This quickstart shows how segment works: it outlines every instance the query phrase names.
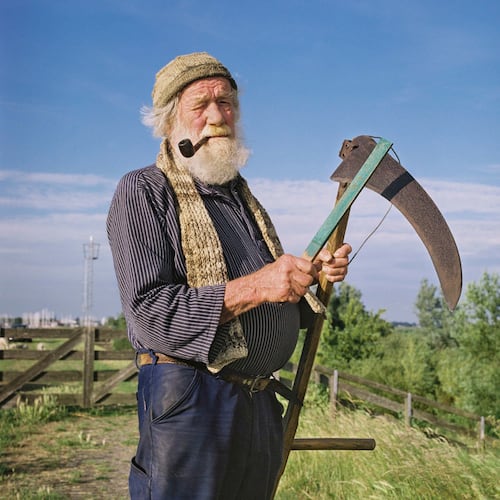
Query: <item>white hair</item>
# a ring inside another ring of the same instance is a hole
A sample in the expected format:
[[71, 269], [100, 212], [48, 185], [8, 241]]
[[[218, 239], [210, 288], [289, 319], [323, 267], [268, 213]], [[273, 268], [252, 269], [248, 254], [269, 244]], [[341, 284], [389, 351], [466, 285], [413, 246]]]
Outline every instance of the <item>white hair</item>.
[[158, 137], [164, 137], [167, 135], [167, 131], [171, 130], [175, 120], [179, 101], [179, 93], [164, 106], [159, 108], [152, 106], [154, 107], [142, 106], [141, 111], [142, 118], [141, 120], [144, 125], [152, 129], [153, 136]]

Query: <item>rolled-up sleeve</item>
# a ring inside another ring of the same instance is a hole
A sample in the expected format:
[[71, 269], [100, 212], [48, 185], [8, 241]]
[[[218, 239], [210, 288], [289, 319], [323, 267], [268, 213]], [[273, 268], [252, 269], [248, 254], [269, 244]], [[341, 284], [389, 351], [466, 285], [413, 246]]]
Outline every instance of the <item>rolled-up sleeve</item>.
[[182, 358], [207, 363], [210, 349], [218, 329], [225, 288], [225, 284], [196, 288], [186, 285], [184, 259], [180, 245], [176, 212], [172, 197], [162, 173], [154, 166], [128, 173], [119, 182], [109, 210], [107, 228], [123, 310], [128, 326], [130, 340], [135, 349], [149, 349]]

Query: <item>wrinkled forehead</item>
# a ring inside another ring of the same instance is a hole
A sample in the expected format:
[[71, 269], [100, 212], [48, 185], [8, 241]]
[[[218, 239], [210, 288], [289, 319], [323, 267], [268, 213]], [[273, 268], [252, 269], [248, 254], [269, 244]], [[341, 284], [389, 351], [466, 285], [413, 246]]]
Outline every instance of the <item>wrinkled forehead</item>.
[[230, 97], [235, 98], [235, 92], [230, 83], [226, 78], [220, 77], [211, 77], [197, 80], [188, 85], [180, 94], [180, 100], [185, 102], [192, 100], [205, 100], [213, 98]]

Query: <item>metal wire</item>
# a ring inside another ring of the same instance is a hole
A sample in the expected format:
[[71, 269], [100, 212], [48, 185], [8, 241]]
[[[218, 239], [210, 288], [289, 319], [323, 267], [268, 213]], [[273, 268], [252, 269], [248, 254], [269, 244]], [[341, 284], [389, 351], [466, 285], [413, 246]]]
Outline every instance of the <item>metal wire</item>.
[[[375, 227], [364, 239], [358, 248], [350, 258], [348, 263], [352, 264], [353, 261], [367, 242], [377, 231], [383, 223], [391, 210], [393, 206], [392, 203], [389, 203], [389, 206], [385, 213]], [[401, 163], [398, 155], [394, 148], [391, 145], [390, 151], [392, 151], [398, 162], [401, 166]], [[371, 138], [375, 139], [379, 139], [382, 137], [374, 136], [370, 136]]]

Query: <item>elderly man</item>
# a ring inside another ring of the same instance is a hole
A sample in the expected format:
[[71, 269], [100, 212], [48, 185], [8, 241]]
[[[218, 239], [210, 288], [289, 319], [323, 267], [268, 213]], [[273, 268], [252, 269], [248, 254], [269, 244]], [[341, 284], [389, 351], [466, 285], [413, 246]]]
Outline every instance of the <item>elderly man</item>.
[[[282, 451], [282, 407], [277, 400], [271, 375], [285, 363], [295, 348], [306, 293], [322, 271], [333, 282], [345, 279], [351, 246], [345, 244], [333, 255], [324, 249], [315, 263], [283, 253], [270, 219], [238, 172], [249, 157], [238, 132], [239, 107], [236, 83], [227, 68], [207, 53], [195, 53], [177, 57], [157, 73], [152, 95], [153, 105], [143, 120], [153, 128], [155, 134], [164, 138], [155, 164], [126, 174], [119, 183], [109, 211], [107, 228], [130, 340], [136, 351], [139, 369], [138, 404], [140, 438], [128, 481], [132, 499], [269, 499], [280, 467]], [[184, 140], [187, 150], [178, 147]]]

